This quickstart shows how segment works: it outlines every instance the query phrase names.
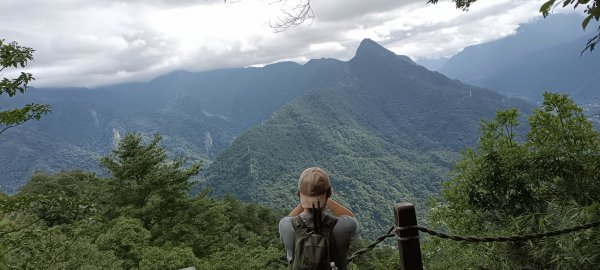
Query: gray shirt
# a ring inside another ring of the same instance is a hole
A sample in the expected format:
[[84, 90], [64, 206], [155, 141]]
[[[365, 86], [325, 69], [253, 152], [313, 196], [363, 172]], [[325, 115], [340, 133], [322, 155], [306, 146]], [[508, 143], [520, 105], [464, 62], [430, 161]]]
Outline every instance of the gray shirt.
[[[337, 266], [339, 270], [346, 270], [346, 260], [348, 256], [348, 251], [351, 239], [358, 235], [358, 223], [355, 218], [343, 215], [338, 217], [338, 221], [334, 227], [333, 232], [336, 243], [337, 253], [335, 256], [336, 267]], [[279, 223], [279, 231], [280, 237], [287, 251], [287, 256], [288, 262], [291, 262], [293, 257], [294, 241], [295, 235], [292, 223], [292, 217], [286, 216], [281, 219]], [[303, 212], [300, 215], [303, 221], [309, 225], [312, 220], [312, 214]]]

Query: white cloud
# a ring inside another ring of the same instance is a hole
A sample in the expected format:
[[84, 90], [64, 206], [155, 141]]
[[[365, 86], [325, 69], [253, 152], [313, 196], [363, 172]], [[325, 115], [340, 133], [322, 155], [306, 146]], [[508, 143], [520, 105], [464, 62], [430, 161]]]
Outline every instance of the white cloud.
[[341, 51], [346, 49], [344, 46], [337, 42], [326, 42], [322, 43], [310, 44], [310, 51], [330, 52]]
[[313, 22], [276, 34], [268, 25], [281, 15], [279, 2], [271, 0], [244, 0], [226, 4], [215, 0], [105, 0], [101, 1], [81, 0], [2, 0], [0, 4], [0, 38], [17, 41], [21, 44], [36, 49], [35, 62], [30, 67], [36, 78], [34, 86], [95, 86], [132, 81], [142, 81], [170, 71], [183, 69], [193, 71], [264, 64], [291, 59], [303, 62], [311, 58], [331, 57], [346, 60], [352, 57], [357, 46], [363, 38], [371, 38], [398, 53], [415, 58], [449, 56], [472, 44], [485, 42], [511, 34], [519, 24], [538, 16], [539, 1], [510, 0], [480, 1], [474, 4], [468, 14], [457, 9], [448, 1], [426, 6], [426, 0], [371, 0], [312, 0], [316, 18]]

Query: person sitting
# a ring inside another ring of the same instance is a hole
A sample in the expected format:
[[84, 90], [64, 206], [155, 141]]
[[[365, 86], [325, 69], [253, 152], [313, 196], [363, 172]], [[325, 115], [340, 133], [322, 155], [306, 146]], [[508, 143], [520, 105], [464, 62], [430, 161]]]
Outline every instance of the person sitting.
[[[348, 253], [351, 240], [358, 234], [358, 223], [353, 213], [343, 206], [332, 199], [333, 190], [326, 172], [317, 166], [306, 169], [301, 173], [296, 194], [299, 198], [299, 203], [287, 216], [282, 218], [279, 223], [280, 238], [286, 248], [288, 261], [294, 269], [333, 269], [346, 270]], [[326, 213], [326, 209], [330, 209], [332, 216]], [[328, 246], [323, 249], [322, 244]], [[326, 255], [318, 255], [322, 253]], [[332, 268], [333, 264], [336, 268]]]

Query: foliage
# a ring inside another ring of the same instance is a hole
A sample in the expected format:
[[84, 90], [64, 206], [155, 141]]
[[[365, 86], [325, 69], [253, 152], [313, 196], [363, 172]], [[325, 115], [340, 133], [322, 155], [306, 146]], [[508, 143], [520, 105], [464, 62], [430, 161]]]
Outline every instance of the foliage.
[[[27, 47], [19, 46], [16, 42], [6, 43], [4, 39], [0, 39], [0, 63], [1, 67], [0, 71], [10, 67], [15, 68], [19, 67], [24, 68], [28, 62], [33, 60], [33, 49]], [[22, 72], [18, 78], [14, 79], [3, 78], [0, 84], [0, 94], [6, 93], [11, 97], [17, 94], [17, 92], [24, 93], [28, 83], [34, 78], [31, 73]]]
[[[556, 6], [562, 4], [563, 7], [571, 6], [572, 5], [574, 9], [581, 5], [586, 5], [586, 9], [584, 11], [587, 15], [582, 22], [582, 28], [586, 29], [591, 19], [600, 20], [600, 0], [548, 0], [540, 7], [540, 11], [544, 17], [548, 16], [552, 9]], [[598, 29], [598, 34], [588, 40], [585, 48], [582, 53], [587, 50], [593, 51], [597, 43], [600, 42], [600, 25]]]
[[[329, 172], [334, 190], [334, 198], [352, 210], [358, 217], [361, 235], [374, 239], [394, 221], [389, 206], [394, 203], [410, 201], [416, 204], [424, 204], [428, 196], [438, 195], [440, 183], [447, 177], [453, 159], [457, 158], [459, 149], [476, 143], [478, 119], [493, 115], [496, 109], [508, 106], [524, 106], [519, 102], [501, 97], [493, 92], [465, 85], [424, 69], [405, 59], [396, 56], [371, 40], [365, 40], [358, 49], [357, 56], [346, 65], [347, 75], [351, 79], [347, 86], [315, 90], [285, 106], [266, 121], [242, 134], [205, 170], [203, 186], [213, 189], [217, 196], [230, 192], [243, 201], [260, 203], [279, 208], [293, 208], [297, 202], [296, 185], [299, 174], [305, 167], [320, 166]], [[520, 128], [515, 134], [525, 136]]]
[[248, 269], [254, 270], [269, 269], [288, 269], [287, 264], [282, 257], [285, 253], [281, 248], [272, 246], [266, 247], [248, 245], [247, 247], [242, 247], [230, 244], [228, 244], [221, 249], [204, 260], [203, 260], [198, 269], [221, 269], [225, 270]]
[[100, 182], [96, 179], [94, 174], [78, 171], [73, 171], [69, 172], [62, 172], [55, 175], [51, 175], [44, 173], [40, 173], [34, 174], [28, 184], [22, 188], [17, 197], [31, 198], [29, 208], [40, 220], [45, 222], [47, 226], [51, 226], [63, 224], [69, 224], [82, 219], [87, 218], [95, 214], [98, 210], [97, 200], [100, 195]]
[[[114, 173], [110, 178], [99, 179], [92, 173], [77, 171], [67, 171], [55, 174], [36, 174], [15, 196], [0, 195], [0, 269], [178, 269], [193, 266], [199, 269], [285, 269], [286, 264], [281, 258], [284, 253], [283, 248], [279, 242], [276, 225], [283, 213], [274, 211], [264, 206], [241, 203], [232, 195], [219, 200], [209, 196], [206, 190], [193, 197], [188, 196], [190, 177], [198, 172], [200, 164], [196, 163], [182, 169], [183, 159], [168, 160], [156, 134], [147, 144], [139, 134], [127, 134], [110, 155], [102, 159], [102, 163]], [[127, 190], [128, 199], [120, 188]]]
[[140, 262], [142, 255], [142, 249], [148, 245], [151, 236], [149, 231], [145, 229], [142, 223], [137, 219], [125, 217], [121, 217], [112, 221], [112, 226], [110, 226], [106, 232], [98, 236], [96, 243], [99, 249], [112, 251], [124, 261], [123, 267], [127, 268], [131, 268], [135, 266]]
[[[169, 160], [158, 135], [146, 141], [141, 134], [127, 134], [100, 163], [112, 173], [110, 177], [100, 179], [91, 173], [73, 172], [38, 174], [16, 196], [0, 196], [0, 263], [16, 268], [32, 268], [24, 258], [34, 258], [53, 267], [55, 261], [77, 268], [161, 268], [195, 266], [200, 269], [283, 269], [286, 265], [276, 228], [277, 220], [284, 214], [262, 205], [241, 203], [238, 199], [282, 207], [293, 204], [297, 172], [310, 165], [320, 165], [330, 170], [337, 199], [359, 214], [362, 232], [373, 237], [390, 225], [391, 211], [382, 206], [398, 201], [424, 202], [427, 196], [434, 195], [458, 149], [475, 142], [476, 134], [467, 132], [482, 117], [505, 105], [518, 105], [490, 92], [448, 80], [440, 75], [426, 72], [400, 58], [394, 58], [381, 67], [376, 66], [383, 61], [360, 55], [344, 67], [350, 85], [314, 92], [288, 105], [263, 124], [240, 136], [207, 173], [209, 183], [223, 199], [212, 198], [206, 189], [189, 198], [190, 178], [199, 172], [200, 164], [187, 162], [179, 157]], [[482, 124], [483, 135], [478, 149], [465, 151], [452, 181], [447, 184], [445, 195], [449, 204], [437, 203], [431, 211], [431, 222], [452, 232], [473, 234], [493, 231], [499, 234], [534, 232], [576, 224], [597, 218], [597, 202], [598, 136], [585, 121], [581, 111], [564, 97], [548, 95], [548, 102], [530, 118], [532, 130], [527, 140], [519, 139], [518, 113], [514, 109], [499, 113], [497, 119]], [[532, 242], [522, 246], [491, 244], [479, 248], [431, 239], [425, 252], [431, 268], [513, 268], [550, 262], [547, 267], [565, 268], [568, 263], [585, 268], [596, 259], [582, 256], [580, 250], [599, 250], [597, 231], [588, 231], [572, 237]], [[357, 260], [352, 269], [387, 269], [396, 267], [397, 251], [385, 246]], [[90, 253], [56, 255], [71, 247], [84, 248]], [[372, 47], [362, 51], [368, 54], [378, 51]], [[572, 147], [578, 151], [563, 151], [564, 147]], [[571, 186], [577, 191], [563, 192]]]
[[[22, 124], [32, 119], [39, 120], [44, 115], [50, 112], [50, 105], [32, 103], [20, 108], [0, 111], [0, 134], [8, 129]], [[33, 60], [33, 54], [34, 50], [30, 48], [21, 46], [15, 42], [7, 43], [4, 39], [0, 39], [0, 73], [7, 68], [25, 68], [28, 62]], [[3, 77], [0, 81], [0, 95], [6, 94], [10, 97], [14, 96], [19, 92], [24, 93], [28, 85], [34, 78], [31, 73], [22, 72], [17, 78], [11, 79]]]
[[169, 270], [171, 269], [176, 270], [191, 266], [196, 266], [200, 264], [200, 260], [196, 258], [191, 248], [187, 247], [186, 248], [172, 247], [150, 247], [143, 249], [142, 258], [139, 264], [139, 270]]
[[[399, 254], [395, 241], [384, 241], [379, 248], [378, 246], [372, 250], [365, 253], [355, 259], [348, 265], [348, 269], [352, 270], [357, 269], [382, 270], [395, 269], [399, 269]], [[350, 253], [353, 253], [363, 248], [364, 248], [371, 243], [364, 239], [356, 239], [351, 242]]]
[[[470, 149], [465, 150], [455, 168], [453, 178], [444, 185], [443, 196], [447, 202], [432, 202], [429, 214], [430, 223], [452, 234], [465, 235], [509, 235], [544, 232], [586, 223], [600, 218], [599, 210], [600, 133], [594, 130], [582, 111], [565, 95], [546, 93], [542, 104], [528, 119], [530, 130], [524, 142], [515, 142], [512, 131], [517, 124], [517, 111], [513, 109], [498, 112], [494, 120], [482, 122], [482, 137], [476, 150]], [[425, 246], [425, 256], [430, 269], [592, 269], [600, 263], [598, 244], [600, 240], [600, 230], [596, 228], [557, 237], [513, 243], [466, 244], [432, 238]]]
[[74, 239], [56, 229], [46, 229], [44, 230], [23, 230], [4, 238], [0, 238], [1, 246], [5, 249], [0, 256], [0, 261], [4, 269], [122, 269], [119, 261], [112, 253], [100, 251], [97, 246], [82, 239]]
[[187, 198], [190, 186], [189, 178], [199, 172], [201, 164], [200, 162], [193, 164], [187, 169], [180, 168], [186, 161], [182, 158], [177, 158], [170, 162], [166, 161], [167, 157], [164, 148], [157, 146], [161, 138], [157, 133], [147, 145], [141, 144], [142, 138], [140, 134], [126, 134], [110, 155], [101, 159], [101, 164], [111, 172], [112, 176], [108, 181], [111, 196], [109, 200], [114, 207], [116, 214], [123, 214], [141, 219], [146, 227], [150, 227], [174, 215], [188, 204]]
[[[600, 0], [547, 0], [540, 6], [540, 12], [546, 18], [554, 8], [559, 5], [562, 5], [562, 7], [573, 6], [574, 9], [581, 5], [586, 5], [584, 12], [587, 15], [582, 22], [582, 28], [585, 30], [591, 19], [600, 20]], [[589, 39], [585, 47], [582, 51], [583, 54], [586, 50], [593, 51], [597, 43], [600, 42], [600, 25], [598, 28], [598, 33], [593, 37]], [[457, 8], [467, 11], [473, 3], [477, 2], [479, 0], [452, 0], [456, 5]], [[428, 0], [427, 3], [437, 4], [439, 0]]]

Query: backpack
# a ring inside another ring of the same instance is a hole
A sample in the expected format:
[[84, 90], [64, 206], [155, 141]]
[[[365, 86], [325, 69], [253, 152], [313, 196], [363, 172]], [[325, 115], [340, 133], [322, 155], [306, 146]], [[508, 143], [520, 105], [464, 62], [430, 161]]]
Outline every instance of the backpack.
[[307, 226], [299, 215], [292, 218], [292, 222], [295, 234], [293, 258], [292, 263], [292, 270], [327, 270], [331, 269], [330, 262], [335, 262], [335, 240], [333, 234], [333, 228], [339, 219], [326, 215], [324, 220], [315, 226]]

